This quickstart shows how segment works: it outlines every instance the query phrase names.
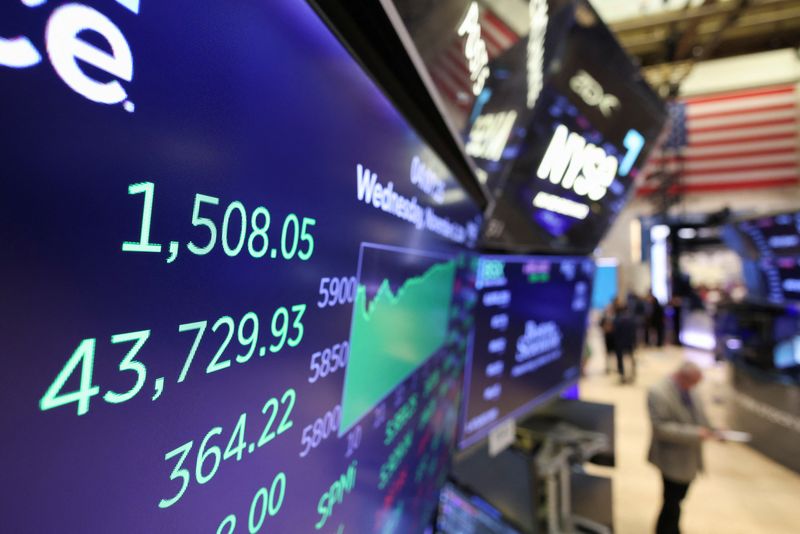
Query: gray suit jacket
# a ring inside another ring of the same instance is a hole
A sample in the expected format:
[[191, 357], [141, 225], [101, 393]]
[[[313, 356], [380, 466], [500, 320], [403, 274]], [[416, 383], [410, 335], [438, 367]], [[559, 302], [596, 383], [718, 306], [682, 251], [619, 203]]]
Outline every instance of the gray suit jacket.
[[649, 451], [648, 460], [660, 469], [665, 477], [673, 481], [685, 483], [691, 482], [697, 474], [703, 470], [702, 441], [700, 434], [700, 427], [711, 428], [700, 400], [694, 392], [690, 393], [693, 405], [694, 417], [689, 409], [683, 402], [677, 386], [670, 376], [651, 386], [648, 395], [648, 406], [652, 427], [652, 439]]

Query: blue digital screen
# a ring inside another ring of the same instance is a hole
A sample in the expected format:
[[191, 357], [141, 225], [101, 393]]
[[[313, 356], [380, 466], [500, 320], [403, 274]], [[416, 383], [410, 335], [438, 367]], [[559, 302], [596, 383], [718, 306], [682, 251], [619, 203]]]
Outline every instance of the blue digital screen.
[[800, 255], [800, 213], [794, 212], [743, 220], [731, 225], [732, 229], [738, 233], [737, 252], [751, 259], [766, 257], [796, 256]]
[[617, 298], [618, 290], [618, 270], [616, 265], [597, 265], [593, 284], [592, 299], [592, 308], [602, 310], [611, 304]]
[[439, 513], [437, 517], [437, 534], [518, 534], [519, 531], [505, 523], [500, 512], [485, 501], [458, 488], [451, 483], [447, 483], [443, 488], [440, 497]]
[[594, 273], [594, 261], [580, 257], [521, 256], [481, 256], [478, 262], [476, 282], [477, 298], [474, 333], [471, 339], [467, 365], [460, 445], [465, 448], [485, 437], [490, 430], [508, 418], [519, 418], [529, 412], [538, 404], [559, 393], [564, 387], [577, 380], [584, 344], [587, 316], [591, 301], [591, 286]]
[[786, 369], [800, 366], [800, 336], [795, 336], [794, 338], [782, 341], [776, 345], [774, 352], [774, 363], [776, 368], [781, 369]]
[[[3, 150], [2, 238], [5, 248], [0, 349], [7, 367], [0, 376], [5, 496], [4, 532], [417, 532], [430, 522], [455, 442], [471, 292], [471, 262], [462, 255], [479, 234], [480, 210], [304, 1], [220, 2], [117, 0], [79, 3], [6, 2], [0, 10], [0, 82], [3, 88], [2, 115], [7, 128]], [[364, 390], [358, 380], [370, 372], [363, 350], [363, 340], [377, 339], [387, 356], [413, 354], [415, 360]], [[411, 309], [434, 294], [438, 336], [426, 336]], [[415, 336], [411, 349], [387, 343], [388, 320]]]

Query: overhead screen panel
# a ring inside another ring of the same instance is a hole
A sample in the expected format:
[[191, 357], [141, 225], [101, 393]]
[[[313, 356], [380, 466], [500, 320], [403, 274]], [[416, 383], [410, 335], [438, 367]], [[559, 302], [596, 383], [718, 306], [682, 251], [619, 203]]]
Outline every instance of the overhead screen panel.
[[733, 229], [740, 234], [740, 253], [750, 258], [782, 256], [800, 256], [800, 212], [793, 212], [745, 220], [733, 224]]
[[[454, 444], [469, 310], [469, 262], [460, 255], [478, 236], [480, 210], [305, 3], [294, 0], [259, 2], [128, 1], [59, 5], [11, 2], [0, 8], [3, 34], [20, 36], [0, 41], [0, 81], [4, 89], [2, 116], [11, 129], [3, 147], [2, 239], [6, 247], [0, 349], [8, 365], [0, 380], [6, 488], [4, 530], [18, 532], [416, 532], [430, 521]], [[369, 347], [381, 353], [387, 372], [375, 381]]]
[[775, 304], [783, 304], [795, 302], [800, 302], [800, 257], [763, 258], [758, 260], [743, 260], [743, 268], [749, 296], [755, 299], [765, 300]]
[[727, 225], [723, 230], [723, 238], [726, 244], [738, 253], [742, 259], [744, 276], [750, 298], [778, 304], [793, 302], [800, 302], [800, 214], [792, 212], [741, 220]]
[[630, 196], [633, 186], [666, 119], [663, 104], [641, 78], [639, 72], [588, 3], [582, 0], [543, 0], [498, 2], [453, 0], [432, 3], [424, 0], [384, 0], [387, 10], [396, 11], [402, 31], [406, 31], [445, 114], [479, 170], [478, 175], [496, 202], [486, 229], [487, 244], [509, 249], [587, 253], [594, 249]]
[[461, 447], [469, 446], [487, 435], [490, 430], [506, 419], [521, 417], [578, 378], [584, 343], [594, 269], [592, 260], [578, 257], [518, 256], [484, 256], [479, 259], [476, 282], [478, 297], [475, 312], [475, 325], [467, 369], [461, 437]]

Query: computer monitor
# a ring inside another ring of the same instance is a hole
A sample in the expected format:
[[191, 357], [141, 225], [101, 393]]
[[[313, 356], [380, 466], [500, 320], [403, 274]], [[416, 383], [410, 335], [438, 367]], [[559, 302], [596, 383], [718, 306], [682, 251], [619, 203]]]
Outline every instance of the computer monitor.
[[482, 256], [478, 261], [476, 284], [478, 302], [475, 309], [475, 321], [465, 376], [465, 390], [460, 445], [466, 447], [486, 437], [492, 428], [509, 418], [519, 418], [578, 379], [583, 354], [588, 311], [591, 303], [591, 285], [594, 273], [594, 261], [584, 257], [521, 256]]
[[486, 501], [478, 496], [456, 486], [453, 482], [448, 482], [442, 489], [440, 496], [436, 530], [436, 534], [520, 534], [518, 530], [510, 526], [504, 519], [501, 512]]
[[800, 256], [793, 257], [762, 257], [756, 260], [742, 259], [744, 277], [750, 299], [766, 301], [775, 304], [784, 304], [800, 302]]
[[775, 257], [800, 256], [800, 212], [791, 212], [742, 220], [731, 224], [732, 228], [740, 235], [741, 244], [737, 252], [751, 259], [756, 259], [760, 257]]
[[[104, 2], [5, 2], [1, 8], [0, 81], [3, 86], [2, 116], [8, 129], [4, 137], [1, 198], [4, 284], [0, 349], [6, 365], [0, 379], [4, 499], [4, 532], [412, 532], [431, 522], [455, 440], [470, 286], [461, 281], [471, 264], [460, 256], [475, 240], [482, 215], [475, 203], [305, 2], [294, 0], [223, 2], [117, 0]], [[363, 384], [365, 339], [390, 354], [415, 358], [373, 384]], [[410, 345], [398, 348], [398, 330]]]

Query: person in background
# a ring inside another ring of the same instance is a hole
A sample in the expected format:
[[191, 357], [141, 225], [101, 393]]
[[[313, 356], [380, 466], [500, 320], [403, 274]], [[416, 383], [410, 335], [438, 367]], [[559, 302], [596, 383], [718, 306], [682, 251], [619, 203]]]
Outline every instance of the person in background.
[[651, 294], [648, 297], [648, 304], [649, 312], [647, 320], [647, 328], [649, 332], [647, 338], [651, 341], [653, 340], [652, 333], [655, 332], [655, 343], [657, 347], [662, 347], [664, 343], [665, 325], [665, 315], [664, 308], [655, 296]]
[[698, 473], [703, 471], [702, 446], [703, 441], [717, 436], [709, 422], [702, 405], [693, 388], [702, 380], [702, 371], [693, 363], [685, 362], [671, 375], [654, 384], [648, 392], [647, 402], [652, 428], [652, 438], [647, 459], [658, 468], [662, 475], [663, 483], [663, 503], [656, 525], [656, 534], [679, 534], [681, 503], [687, 493], [689, 486]]
[[680, 333], [682, 326], [683, 304], [683, 298], [674, 295], [670, 301], [670, 305], [672, 312], [673, 343], [678, 346], [682, 345], [680, 338]]
[[647, 320], [648, 314], [647, 299], [634, 294], [629, 302], [628, 308], [632, 311], [636, 332], [636, 345], [639, 346], [647, 344], [647, 336], [648, 324]]
[[609, 364], [610, 357], [615, 354], [614, 341], [614, 332], [613, 327], [615, 305], [611, 302], [604, 310], [603, 314], [600, 319], [599, 325], [603, 333], [606, 353], [606, 374], [610, 373]]
[[631, 311], [625, 303], [621, 301], [616, 306], [613, 324], [613, 338], [614, 346], [617, 362], [617, 366], [620, 378], [620, 383], [625, 384], [627, 380], [625, 371], [624, 358], [627, 354], [631, 361], [631, 382], [635, 379], [636, 371], [636, 366], [634, 355], [637, 334], [636, 323]]

